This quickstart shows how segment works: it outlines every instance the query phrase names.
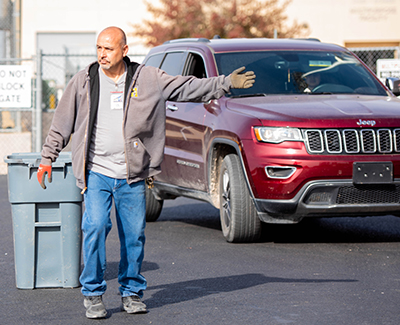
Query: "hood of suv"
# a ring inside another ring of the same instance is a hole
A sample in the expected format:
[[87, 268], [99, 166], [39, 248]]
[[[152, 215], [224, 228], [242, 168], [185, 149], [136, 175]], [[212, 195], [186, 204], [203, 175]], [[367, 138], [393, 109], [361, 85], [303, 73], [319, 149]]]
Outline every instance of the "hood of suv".
[[[228, 109], [251, 115], [261, 120], [264, 125], [273, 126], [289, 126], [320, 127], [324, 125], [329, 126], [354, 127], [355, 120], [361, 124], [358, 126], [371, 126], [371, 123], [358, 121], [378, 121], [384, 126], [398, 125], [398, 120], [400, 116], [400, 99], [394, 97], [351, 95], [306, 95], [280, 96], [272, 96], [244, 98], [232, 98], [228, 100], [226, 105]], [[343, 124], [338, 125], [338, 120], [343, 120]]]

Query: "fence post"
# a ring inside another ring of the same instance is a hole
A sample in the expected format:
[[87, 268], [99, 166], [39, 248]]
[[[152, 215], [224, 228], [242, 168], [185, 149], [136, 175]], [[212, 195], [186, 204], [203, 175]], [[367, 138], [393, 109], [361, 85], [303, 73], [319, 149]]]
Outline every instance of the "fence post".
[[35, 152], [40, 152], [42, 145], [42, 50], [38, 49], [37, 52], [37, 56], [36, 79], [36, 115], [35, 113], [36, 127]]

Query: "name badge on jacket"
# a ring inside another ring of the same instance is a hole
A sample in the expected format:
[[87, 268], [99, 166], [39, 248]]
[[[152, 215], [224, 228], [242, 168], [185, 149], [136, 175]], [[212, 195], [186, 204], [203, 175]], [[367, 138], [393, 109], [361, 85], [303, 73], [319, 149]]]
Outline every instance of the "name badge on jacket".
[[122, 110], [123, 108], [123, 92], [112, 92], [111, 95], [111, 109], [114, 110]]

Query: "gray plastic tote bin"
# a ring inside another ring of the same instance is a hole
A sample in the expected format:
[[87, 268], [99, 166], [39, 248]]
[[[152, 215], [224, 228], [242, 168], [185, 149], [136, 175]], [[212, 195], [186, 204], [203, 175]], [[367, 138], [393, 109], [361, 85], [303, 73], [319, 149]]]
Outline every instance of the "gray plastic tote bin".
[[62, 153], [52, 167], [52, 183], [48, 183], [46, 178], [47, 190], [42, 189], [37, 180], [37, 172], [41, 158], [40, 153], [18, 153], [6, 156], [4, 160], [8, 165], [8, 176], [9, 198], [12, 207], [16, 284], [17, 288], [26, 289], [56, 287], [75, 287], [79, 286], [81, 251], [81, 232], [82, 196], [72, 172], [71, 153]]

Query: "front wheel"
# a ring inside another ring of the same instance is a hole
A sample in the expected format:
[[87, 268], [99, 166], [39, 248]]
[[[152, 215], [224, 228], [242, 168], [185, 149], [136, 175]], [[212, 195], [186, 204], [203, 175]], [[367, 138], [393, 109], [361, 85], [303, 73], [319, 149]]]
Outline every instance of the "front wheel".
[[249, 192], [238, 155], [230, 154], [223, 159], [220, 170], [219, 184], [220, 196], [220, 215], [222, 232], [228, 242], [252, 242], [256, 241], [260, 238], [262, 226], [252, 199]]

